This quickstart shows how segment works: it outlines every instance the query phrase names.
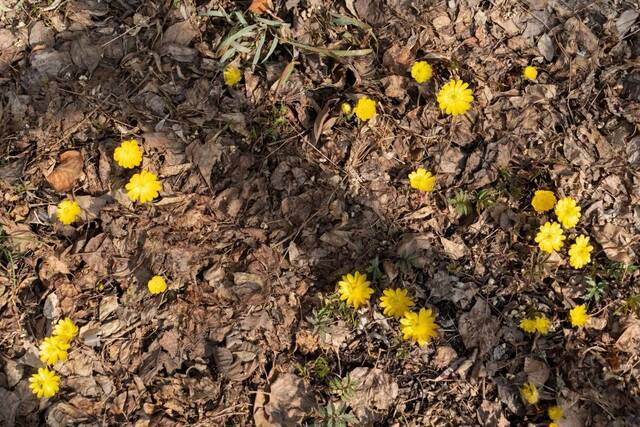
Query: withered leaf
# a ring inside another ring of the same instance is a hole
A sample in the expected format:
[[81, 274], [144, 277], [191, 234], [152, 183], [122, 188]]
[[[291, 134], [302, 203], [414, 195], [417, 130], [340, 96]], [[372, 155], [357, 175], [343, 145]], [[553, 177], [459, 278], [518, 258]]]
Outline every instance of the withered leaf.
[[543, 362], [526, 356], [524, 364], [524, 370], [527, 375], [528, 381], [540, 386], [544, 385], [544, 383], [548, 380], [550, 373], [549, 367]]
[[549, 35], [545, 33], [539, 38], [537, 45], [539, 52], [544, 56], [547, 61], [551, 61], [555, 54], [555, 50], [552, 39]]
[[[282, 374], [270, 385], [269, 401], [264, 405], [258, 403], [258, 395], [256, 398], [256, 409], [254, 413], [254, 419], [256, 426], [262, 427], [283, 426], [294, 426], [301, 425], [304, 418], [310, 415], [317, 405], [316, 401], [310, 388], [306, 385], [302, 379], [292, 374]], [[260, 396], [264, 393], [260, 390]]]
[[66, 192], [71, 190], [82, 174], [83, 166], [83, 156], [79, 151], [73, 150], [64, 152], [60, 156], [60, 162], [50, 174], [46, 178], [50, 185], [58, 192]]
[[634, 322], [628, 325], [622, 334], [618, 339], [615, 344], [616, 348], [617, 348], [621, 351], [628, 353], [637, 353], [640, 348], [640, 321], [636, 320]]
[[606, 255], [609, 259], [629, 265], [635, 263], [636, 255], [631, 246], [633, 238], [631, 234], [629, 233], [622, 227], [611, 224], [605, 224], [603, 227], [596, 229], [594, 233], [597, 241], [602, 247]]
[[266, 12], [272, 8], [272, 4], [271, 0], [252, 0], [248, 10], [253, 13], [254, 13], [258, 15], [262, 14]]
[[164, 33], [162, 40], [162, 44], [174, 44], [180, 46], [188, 46], [191, 42], [198, 34], [198, 30], [188, 21], [181, 21], [183, 22], [178, 22], [170, 26]]
[[477, 346], [481, 355], [486, 354], [492, 347], [498, 343], [499, 337], [498, 333], [500, 322], [498, 318], [491, 315], [491, 310], [489, 304], [482, 299], [478, 298], [472, 310], [464, 314], [459, 318], [458, 328], [464, 344], [469, 349]]
[[384, 411], [391, 407], [398, 395], [399, 388], [392, 376], [380, 369], [376, 368], [357, 367], [350, 372], [349, 376], [351, 380], [356, 385], [354, 394], [348, 399], [348, 403], [355, 411], [359, 418], [369, 409], [374, 409]]
[[639, 15], [638, 11], [630, 9], [622, 13], [616, 21], [616, 28], [620, 36], [621, 37], [625, 35], [629, 30]]

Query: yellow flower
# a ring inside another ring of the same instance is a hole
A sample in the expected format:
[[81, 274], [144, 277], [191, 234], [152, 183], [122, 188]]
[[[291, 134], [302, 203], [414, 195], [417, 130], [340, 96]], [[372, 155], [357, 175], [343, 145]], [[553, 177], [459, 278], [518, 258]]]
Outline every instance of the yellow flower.
[[141, 204], [151, 201], [158, 196], [159, 192], [162, 188], [161, 184], [154, 173], [144, 170], [139, 173], [133, 175], [125, 187], [126, 188], [128, 197], [133, 201], [139, 200]]
[[552, 253], [561, 249], [564, 243], [562, 242], [567, 238], [563, 235], [563, 231], [560, 225], [556, 222], [551, 223], [547, 222], [541, 226], [535, 238], [536, 244], [537, 242], [541, 250], [548, 253]]
[[559, 220], [564, 228], [567, 229], [574, 227], [578, 222], [581, 216], [581, 210], [574, 199], [567, 197], [568, 198], [563, 198], [558, 201], [555, 208], [555, 212]]
[[568, 253], [570, 258], [569, 261], [570, 265], [575, 268], [582, 268], [591, 261], [591, 253], [594, 247], [589, 244], [589, 236], [581, 235], [576, 238], [575, 243], [570, 246]]
[[564, 417], [564, 411], [562, 407], [560, 406], [552, 406], [550, 407], [549, 407], [547, 412], [549, 417], [552, 421], [556, 421]]
[[432, 192], [436, 184], [436, 177], [434, 176], [423, 168], [419, 167], [416, 171], [411, 172], [409, 175], [410, 186], [421, 191], [428, 192]]
[[48, 398], [54, 396], [59, 390], [59, 386], [60, 378], [56, 373], [46, 368], [39, 368], [37, 372], [32, 375], [29, 380], [30, 384], [29, 386], [33, 393], [39, 398], [43, 397]]
[[569, 315], [570, 321], [572, 326], [580, 328], [580, 327], [584, 327], [587, 323], [590, 317], [586, 310], [586, 306], [584, 305], [579, 305], [570, 310]]
[[539, 394], [536, 385], [530, 382], [523, 385], [520, 391], [522, 396], [523, 400], [530, 404], [536, 404], [539, 400]]
[[533, 66], [526, 66], [523, 70], [523, 74], [524, 78], [530, 80], [534, 80], [537, 78], [538, 72], [537, 68]]
[[535, 319], [531, 319], [525, 318], [520, 321], [520, 325], [519, 325], [521, 329], [528, 333], [533, 333], [537, 332]]
[[59, 320], [53, 330], [53, 336], [57, 337], [68, 343], [72, 341], [78, 334], [78, 328], [70, 318], [66, 318]]
[[65, 361], [68, 355], [67, 351], [69, 347], [69, 343], [61, 337], [55, 336], [49, 336], [51, 337], [46, 337], [39, 347], [39, 356], [41, 361], [49, 365], [53, 365], [60, 360]]
[[471, 103], [474, 99], [472, 90], [468, 88], [469, 84], [464, 82], [461, 80], [451, 80], [440, 89], [437, 96], [437, 100], [439, 104], [439, 108], [447, 114], [454, 115], [464, 114], [470, 107]]
[[236, 66], [230, 65], [225, 68], [223, 72], [223, 76], [225, 84], [229, 86], [233, 86], [237, 84], [242, 78], [240, 70]]
[[543, 335], [548, 334], [551, 324], [550, 320], [543, 315], [538, 315], [533, 318], [526, 318], [521, 320], [519, 325], [521, 329], [528, 333], [533, 333], [537, 332]]
[[534, 195], [531, 204], [536, 212], [541, 213], [547, 211], [551, 209], [555, 206], [557, 199], [552, 191], [542, 190], [537, 190]]
[[341, 105], [341, 111], [343, 114], [348, 116], [349, 115], [352, 113], [352, 108], [350, 104], [346, 102], [343, 102]]
[[384, 294], [380, 299], [380, 307], [383, 307], [385, 316], [391, 316], [399, 318], [403, 317], [404, 315], [414, 304], [413, 300], [408, 295], [406, 290], [402, 289], [385, 289], [383, 293]]
[[353, 111], [360, 120], [364, 121], [368, 121], [376, 115], [376, 101], [371, 99], [366, 96], [359, 99]]
[[553, 422], [551, 423], [550, 424], [549, 422], [548, 427], [559, 427], [559, 425], [557, 423]]
[[433, 73], [431, 65], [425, 61], [418, 61], [413, 64], [411, 70], [411, 74], [414, 79], [417, 83], [421, 84], [431, 79]]
[[536, 329], [541, 335], [545, 335], [549, 332], [551, 325], [551, 321], [548, 319], [543, 315], [538, 315], [540, 316], [536, 316], [535, 320], [536, 324]]
[[147, 284], [148, 289], [151, 294], [159, 294], [165, 292], [167, 288], [167, 284], [164, 278], [161, 276], [156, 275], [149, 280]]
[[114, 151], [114, 159], [119, 166], [123, 168], [133, 168], [140, 165], [143, 157], [141, 149], [136, 139], [122, 141], [121, 143]]
[[437, 325], [435, 322], [435, 317], [430, 309], [421, 308], [419, 313], [408, 311], [404, 315], [400, 322], [404, 340], [410, 340], [417, 343], [421, 348], [433, 338], [437, 336]]
[[356, 309], [360, 306], [366, 304], [374, 290], [370, 287], [370, 283], [367, 279], [367, 276], [356, 271], [353, 275], [351, 274], [344, 275], [338, 283], [340, 298], [340, 300], [345, 300], [347, 304], [352, 306]]
[[81, 209], [76, 201], [66, 199], [60, 202], [57, 206], [57, 211], [56, 213], [59, 220], [62, 224], [68, 225], [73, 223], [81, 213]]

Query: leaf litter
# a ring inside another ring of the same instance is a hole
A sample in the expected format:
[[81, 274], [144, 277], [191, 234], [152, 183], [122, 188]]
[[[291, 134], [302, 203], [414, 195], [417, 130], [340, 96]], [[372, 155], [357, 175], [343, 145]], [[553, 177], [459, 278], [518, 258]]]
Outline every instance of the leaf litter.
[[[639, 178], [640, 81], [631, 61], [640, 51], [638, 11], [607, 0], [586, 6], [573, 2], [419, 2], [313, 1], [191, 2], [142, 2], [136, 10], [122, 2], [53, 2], [49, 7], [28, 9], [11, 0], [0, 6], [0, 140], [0, 309], [0, 370], [0, 425], [22, 425], [165, 424], [348, 425], [523, 425], [548, 423], [546, 407], [559, 404], [566, 413], [559, 425], [634, 425], [640, 416], [638, 350], [640, 345], [638, 269]], [[356, 313], [332, 296], [340, 276], [356, 269], [366, 271], [377, 293], [389, 287], [404, 287], [417, 303], [435, 311], [441, 336], [422, 349], [402, 342], [394, 319], [385, 319], [375, 301]], [[577, 198], [584, 214], [576, 234], [589, 234], [595, 248], [589, 268], [571, 271], [561, 257], [538, 258], [532, 239], [541, 220], [528, 205], [534, 192], [542, 188]], [[28, 377], [38, 368], [37, 345], [60, 317], [71, 317], [80, 326], [80, 345], [59, 368], [64, 388], [57, 398], [37, 402], [28, 388]], [[130, 202], [122, 188], [131, 176], [112, 161], [113, 147], [127, 138], [138, 138], [144, 153], [143, 168], [154, 171], [164, 183], [159, 200], [140, 208]], [[470, 82], [477, 100], [467, 115], [450, 120], [438, 113], [434, 94], [453, 76]], [[339, 105], [366, 95], [378, 102], [378, 117], [364, 125], [342, 114]], [[407, 175], [419, 165], [432, 169], [439, 187], [428, 196], [409, 191]], [[548, 335], [527, 337], [517, 323], [530, 313], [545, 313], [554, 326]], [[80, 220], [69, 228], [57, 223], [54, 206], [68, 196], [82, 208]], [[570, 329], [567, 311], [585, 302], [593, 315], [589, 328]], [[435, 68], [433, 80], [418, 86], [408, 72], [415, 60], [426, 60]], [[156, 273], [168, 278], [169, 290], [159, 298], [149, 296], [145, 283]], [[525, 406], [517, 390], [527, 381], [539, 386], [539, 406]], [[242, 68], [242, 82], [226, 88], [221, 73], [229, 61]], [[521, 79], [521, 69], [528, 64], [539, 68], [536, 83]]]

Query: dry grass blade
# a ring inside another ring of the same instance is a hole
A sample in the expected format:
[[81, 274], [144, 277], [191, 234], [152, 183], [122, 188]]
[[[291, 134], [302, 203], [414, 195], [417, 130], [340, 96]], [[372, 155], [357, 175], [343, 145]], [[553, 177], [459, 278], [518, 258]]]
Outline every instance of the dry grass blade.
[[252, 64], [252, 71], [256, 69], [255, 68], [259, 61], [262, 49], [264, 45], [266, 38], [266, 32], [263, 31], [261, 34], [257, 44], [256, 47], [255, 53]]
[[217, 51], [218, 55], [220, 55], [227, 50], [228, 47], [232, 46], [233, 42], [243, 37], [250, 37], [254, 35], [253, 31], [256, 27], [256, 23], [245, 27], [227, 37], [219, 46]]
[[274, 37], [274, 38], [267, 53], [261, 62], [261, 63], [265, 63], [271, 56], [274, 52], [277, 46], [279, 41], [278, 37]]
[[303, 44], [291, 41], [284, 41], [287, 43], [295, 47], [322, 55], [337, 58], [350, 57], [365, 56], [372, 53], [374, 51], [371, 49], [343, 50], [332, 49], [321, 47], [316, 47]]

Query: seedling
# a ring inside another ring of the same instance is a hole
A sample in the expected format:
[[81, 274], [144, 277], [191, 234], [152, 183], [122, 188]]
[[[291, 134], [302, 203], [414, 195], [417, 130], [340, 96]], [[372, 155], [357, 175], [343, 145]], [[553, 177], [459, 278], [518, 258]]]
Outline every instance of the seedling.
[[369, 266], [366, 270], [371, 276], [373, 281], [376, 282], [380, 282], [383, 276], [382, 272], [380, 268], [380, 263], [379, 258], [377, 255], [371, 262]]
[[640, 294], [634, 294], [627, 298], [619, 308], [614, 313], [619, 316], [632, 312], [639, 316], [640, 316]]
[[335, 404], [333, 402], [329, 402], [325, 407], [320, 409], [320, 417], [322, 421], [322, 425], [328, 427], [347, 427], [348, 425], [357, 423], [357, 419], [351, 414], [346, 413], [347, 407], [342, 401]]
[[456, 212], [460, 217], [466, 216], [471, 210], [471, 204], [473, 200], [473, 196], [463, 190], [458, 190], [453, 198], [449, 198], [449, 202]]
[[598, 281], [591, 277], [587, 277], [586, 280], [587, 288], [587, 292], [583, 298], [585, 302], [586, 301], [594, 300], [597, 305], [604, 294], [606, 290], [607, 284], [605, 281]]
[[353, 381], [348, 374], [346, 377], [342, 378], [337, 377], [329, 380], [328, 384], [330, 393], [335, 395], [344, 401], [350, 399], [356, 391], [358, 384], [354, 381]]

